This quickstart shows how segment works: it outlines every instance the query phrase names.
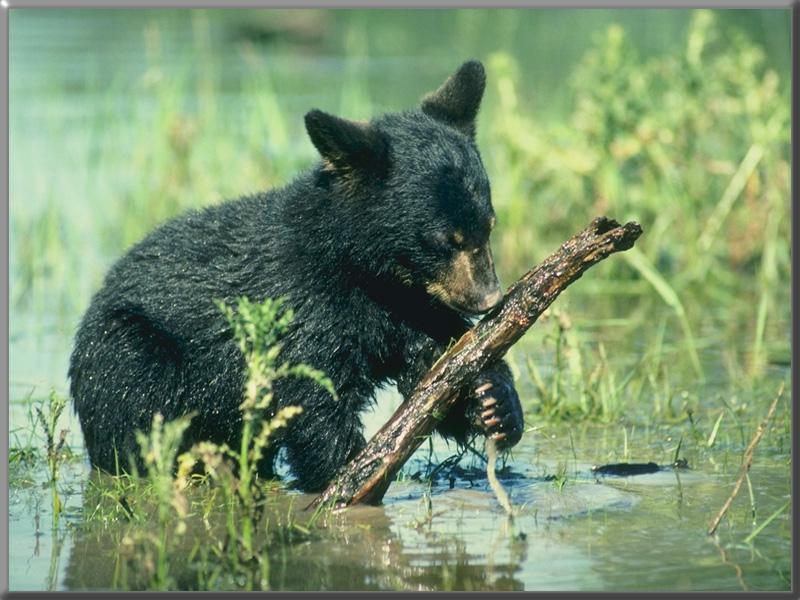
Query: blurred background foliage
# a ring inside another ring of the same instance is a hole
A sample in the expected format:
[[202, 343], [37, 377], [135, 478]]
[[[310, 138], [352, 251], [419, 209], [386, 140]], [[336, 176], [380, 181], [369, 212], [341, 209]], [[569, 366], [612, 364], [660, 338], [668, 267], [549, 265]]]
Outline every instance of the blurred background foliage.
[[[479, 122], [478, 141], [490, 175], [499, 225], [493, 240], [500, 277], [508, 285], [596, 215], [638, 220], [646, 231], [636, 250], [606, 263], [565, 294], [564, 306], [586, 328], [617, 325], [604, 339], [636, 338], [645, 349], [664, 337], [663, 320], [685, 356], [688, 376], [704, 376], [704, 346], [734, 344], [743, 352], [727, 362], [726, 377], [757, 377], [767, 365], [789, 363], [790, 199], [789, 11], [588, 10], [435, 10], [413, 11], [345, 10], [73, 10], [15, 10], [10, 12], [10, 233], [11, 289], [12, 389], [50, 368], [50, 381], [63, 382], [64, 356], [81, 313], [112, 262], [157, 224], [181, 211], [285, 183], [317, 158], [303, 130], [302, 115], [313, 106], [357, 120], [413, 105], [467, 57], [483, 59], [488, 71], [488, 86]], [[42, 366], [42, 335], [58, 346], [50, 367]]]

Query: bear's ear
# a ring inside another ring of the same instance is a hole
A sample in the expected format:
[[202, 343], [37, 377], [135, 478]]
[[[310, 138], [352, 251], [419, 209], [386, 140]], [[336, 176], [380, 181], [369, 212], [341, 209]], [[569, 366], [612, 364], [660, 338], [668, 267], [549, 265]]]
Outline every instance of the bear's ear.
[[356, 122], [334, 116], [314, 108], [305, 115], [306, 129], [313, 144], [318, 150], [329, 168], [336, 171], [350, 172], [354, 170], [376, 173], [385, 170], [388, 156], [387, 145], [383, 135], [369, 124]]
[[475, 120], [485, 88], [485, 73], [483, 65], [477, 59], [466, 62], [435, 91], [428, 94], [422, 99], [421, 108], [423, 112], [436, 119], [444, 122], [473, 138], [475, 133]]

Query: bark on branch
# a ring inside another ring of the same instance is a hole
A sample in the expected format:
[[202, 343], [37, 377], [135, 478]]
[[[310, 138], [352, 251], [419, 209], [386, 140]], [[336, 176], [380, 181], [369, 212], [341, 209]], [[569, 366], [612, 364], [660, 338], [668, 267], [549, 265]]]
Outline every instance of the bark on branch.
[[538, 266], [527, 273], [508, 290], [501, 304], [479, 322], [443, 354], [419, 382], [414, 391], [389, 420], [375, 435], [361, 452], [348, 463], [329, 487], [311, 503], [310, 508], [330, 501], [338, 508], [358, 503], [379, 504], [395, 475], [410, 456], [433, 431], [438, 419], [447, 412], [458, 399], [459, 391], [473, 379], [487, 363], [497, 360], [518, 340], [562, 291], [592, 266], [613, 253], [630, 249], [642, 232], [638, 223], [632, 222], [622, 225], [611, 219], [599, 216], [584, 230], [570, 239]]

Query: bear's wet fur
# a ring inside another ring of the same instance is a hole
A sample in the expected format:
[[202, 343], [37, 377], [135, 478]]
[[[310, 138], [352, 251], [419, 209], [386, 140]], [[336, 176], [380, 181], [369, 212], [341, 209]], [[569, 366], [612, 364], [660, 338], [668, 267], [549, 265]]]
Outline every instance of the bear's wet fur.
[[[298, 488], [311, 492], [323, 488], [364, 443], [360, 413], [373, 399], [377, 386], [394, 381], [405, 397], [444, 348], [470, 327], [469, 316], [490, 310], [501, 298], [488, 240], [495, 220], [488, 181], [474, 139], [476, 117], [485, 85], [484, 69], [478, 61], [468, 61], [413, 110], [383, 115], [367, 123], [353, 122], [314, 109], [305, 116], [306, 130], [323, 159], [285, 187], [188, 212], [163, 224], [134, 246], [111, 268], [79, 326], [69, 368], [70, 390], [92, 464], [111, 473], [130, 470], [129, 458], [139, 461], [135, 430], [149, 431], [153, 414], [159, 411], [168, 421], [195, 410], [196, 414], [184, 438], [184, 448], [203, 439], [236, 447], [242, 424], [240, 411], [245, 377], [244, 361], [215, 299], [231, 304], [242, 295], [256, 302], [283, 296], [296, 315], [283, 341], [282, 360], [310, 365], [327, 373], [337, 390], [338, 400], [312, 381], [299, 378], [282, 379], [276, 387], [277, 404], [304, 408], [276, 438], [274, 449], [283, 447]], [[502, 448], [514, 445], [522, 434], [522, 413], [507, 364], [500, 361], [486, 368], [439, 425], [439, 432], [462, 443], [474, 432], [497, 436]], [[261, 468], [269, 476], [274, 452]]]

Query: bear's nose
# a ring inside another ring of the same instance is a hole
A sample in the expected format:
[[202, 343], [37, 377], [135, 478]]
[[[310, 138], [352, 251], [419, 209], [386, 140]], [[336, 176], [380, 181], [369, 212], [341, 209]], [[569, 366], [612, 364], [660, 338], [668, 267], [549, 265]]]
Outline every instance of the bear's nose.
[[502, 291], [499, 288], [492, 293], [485, 296], [479, 306], [478, 305], [479, 312], [487, 312], [494, 308], [502, 301], [503, 297]]

